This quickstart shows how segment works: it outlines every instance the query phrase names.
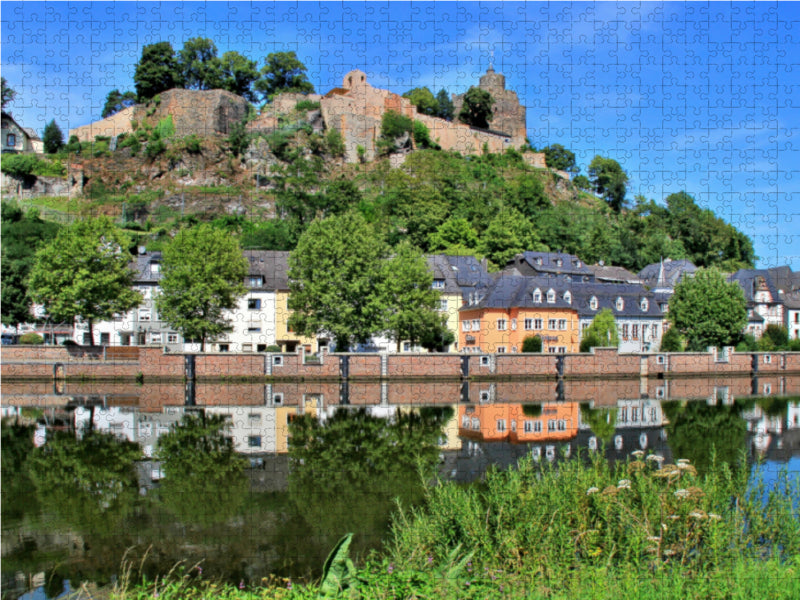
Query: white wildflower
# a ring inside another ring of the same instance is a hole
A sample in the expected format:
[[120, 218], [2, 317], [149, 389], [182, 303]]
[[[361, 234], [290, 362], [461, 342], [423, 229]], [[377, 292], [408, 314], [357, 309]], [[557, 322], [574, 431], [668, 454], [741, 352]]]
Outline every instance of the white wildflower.
[[591, 487], [587, 490], [586, 494], [589, 495], [600, 491], [598, 487]]
[[631, 453], [634, 457], [639, 458], [643, 456], [644, 456], [644, 451], [640, 450], [636, 450]]
[[659, 463], [660, 464], [665, 460], [663, 456], [652, 454], [647, 456], [646, 460], [654, 461]]
[[690, 497], [691, 493], [686, 489], [679, 489], [674, 492], [675, 496], [681, 499], [684, 499]]
[[631, 489], [631, 481], [627, 479], [619, 480], [618, 485], [617, 484], [618, 489]]

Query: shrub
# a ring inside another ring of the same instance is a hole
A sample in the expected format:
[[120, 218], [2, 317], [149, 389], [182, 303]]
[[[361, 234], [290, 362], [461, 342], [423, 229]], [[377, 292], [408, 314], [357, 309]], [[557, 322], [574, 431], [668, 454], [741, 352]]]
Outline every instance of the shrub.
[[0, 164], [0, 170], [5, 173], [14, 176], [28, 176], [32, 175], [34, 169], [38, 163], [38, 159], [35, 155], [29, 154], [7, 154], [2, 157]]
[[117, 147], [118, 149], [127, 148], [131, 148], [131, 154], [134, 156], [140, 151], [141, 147], [141, 143], [137, 135], [130, 135], [125, 137], [122, 141], [118, 141]]
[[145, 150], [145, 154], [148, 158], [153, 159], [163, 153], [167, 149], [165, 144], [162, 140], [158, 139], [154, 141], [151, 141], [147, 146]]
[[780, 349], [785, 348], [789, 343], [788, 332], [787, 327], [771, 324], [766, 327], [761, 339], [765, 344], [765, 346], [768, 342], [771, 347], [765, 349]]
[[42, 336], [34, 332], [29, 332], [20, 336], [19, 341], [20, 344], [34, 345], [38, 345], [43, 344], [44, 341]]
[[96, 141], [92, 147], [92, 156], [97, 157], [110, 156], [110, 147], [108, 141]]
[[281, 131], [276, 131], [269, 134], [265, 138], [271, 152], [280, 160], [286, 160], [288, 155], [289, 146], [292, 138], [285, 132]]
[[330, 155], [337, 157], [343, 156], [345, 152], [345, 145], [343, 137], [339, 131], [334, 129], [331, 129], [326, 133], [325, 138]]
[[168, 115], [168, 116], [160, 120], [152, 132], [161, 139], [170, 139], [175, 133], [175, 128], [172, 115]]
[[381, 124], [381, 136], [388, 140], [394, 140], [402, 136], [407, 133], [412, 133], [413, 123], [411, 119], [393, 110], [389, 110], [384, 113]]
[[542, 338], [537, 335], [533, 336], [526, 336], [523, 341], [522, 352], [542, 352]]
[[428, 128], [422, 121], [415, 120], [413, 123], [413, 138], [418, 147], [425, 149], [426, 148], [436, 148], [439, 146], [433, 142], [430, 137], [430, 133]]
[[316, 110], [320, 108], [320, 102], [315, 102], [308, 100], [301, 100], [296, 104], [295, 109], [299, 111], [305, 111]]
[[660, 351], [665, 352], [682, 352], [685, 345], [685, 341], [676, 327], [670, 327], [663, 335], [661, 343]]
[[199, 137], [194, 134], [192, 134], [184, 138], [183, 145], [186, 151], [192, 154], [197, 154], [201, 153], [202, 149], [202, 141]]

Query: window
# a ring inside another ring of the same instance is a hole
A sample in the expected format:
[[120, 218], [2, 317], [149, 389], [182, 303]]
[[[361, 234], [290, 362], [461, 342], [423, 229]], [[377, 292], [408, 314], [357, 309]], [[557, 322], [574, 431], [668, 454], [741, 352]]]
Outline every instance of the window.
[[565, 319], [559, 319], [558, 322], [558, 329], [561, 330], [566, 330], [567, 328], [567, 320]]
[[498, 319], [497, 322], [497, 330], [504, 331], [507, 327], [507, 323], [506, 319]]
[[150, 321], [151, 319], [151, 314], [150, 310], [140, 310], [138, 314], [139, 321]]
[[247, 286], [251, 288], [259, 287], [263, 285], [264, 280], [263, 276], [258, 276], [250, 275], [247, 280]]
[[659, 325], [655, 324], [653, 325], [652, 326], [652, 339], [654, 340], [658, 338]]
[[283, 402], [283, 394], [281, 393], [274, 393], [273, 396], [273, 403], [276, 405], [281, 405]]
[[219, 344], [219, 352], [228, 352], [230, 348], [229, 344], [225, 343], [227, 344]]
[[261, 299], [257, 298], [249, 298], [248, 301], [248, 309], [252, 310], [256, 310], [261, 309]]
[[538, 288], [534, 290], [533, 295], [533, 302], [536, 303], [541, 303], [542, 299], [542, 295], [541, 290]]
[[772, 393], [772, 389], [771, 384], [768, 383], [763, 385], [763, 391], [764, 395], [769, 395]]
[[466, 332], [471, 330], [471, 322], [468, 320], [464, 320], [466, 321], [462, 321], [462, 331]]
[[109, 345], [110, 341], [110, 334], [108, 333], [101, 333], [100, 336], [100, 344], [103, 345]]
[[479, 394], [479, 399], [481, 403], [485, 403], [490, 401], [490, 394], [489, 390], [481, 390]]
[[465, 429], [469, 428], [470, 417], [468, 415], [464, 414], [462, 417], [461, 423], [461, 427]]
[[481, 356], [480, 359], [480, 365], [483, 366], [490, 366], [490, 361], [489, 356]]
[[149, 343], [152, 344], [160, 344], [162, 341], [162, 337], [161, 333], [157, 333], [151, 332], [150, 337], [150, 339]]
[[448, 303], [447, 299], [443, 298], [441, 298], [439, 304], [439, 311], [444, 312], [448, 312]]
[[252, 344], [248, 343], [243, 343], [242, 346], [242, 352], [252, 352]]
[[276, 366], [282, 366], [283, 362], [282, 363], [283, 357], [281, 356], [274, 356], [272, 357], [273, 361], [273, 365]]
[[598, 300], [596, 296], [592, 296], [590, 300], [590, 308], [593, 310], [597, 310], [599, 305]]
[[765, 364], [769, 364], [772, 362], [771, 357], [772, 359], [771, 355], [767, 354], [763, 356], [763, 361]]
[[478, 431], [480, 428], [480, 420], [476, 417], [472, 417], [471, 420], [471, 426], [473, 430]]
[[524, 329], [527, 330], [532, 330], [533, 328], [533, 319], [527, 318], [525, 319], [524, 320]]
[[624, 301], [622, 297], [617, 297], [615, 305], [617, 311], [622, 311], [624, 308]]
[[152, 436], [152, 423], [146, 422], [144, 423], [139, 423], [139, 435], [142, 437], [148, 437]]
[[589, 323], [585, 322], [581, 324], [581, 331], [584, 333], [589, 326]]
[[8, 133], [10, 134], [7, 134], [7, 138], [6, 145], [9, 147], [15, 147], [16, 145], [16, 135], [12, 133]]
[[643, 341], [647, 341], [647, 337], [649, 325], [647, 324], [643, 324], [642, 327], [642, 339]]
[[261, 327], [248, 327], [247, 332], [252, 334], [253, 333], [260, 333], [261, 331]]
[[433, 280], [432, 284], [432, 288], [435, 289], [444, 289], [445, 285], [445, 281], [443, 280]]
[[478, 319], [473, 319], [472, 322], [472, 330], [475, 331], [480, 331], [480, 320]]
[[547, 426], [548, 432], [551, 432], [556, 431], [556, 427], [557, 425], [556, 420], [552, 419], [550, 419]]
[[557, 327], [557, 320], [555, 319], [549, 319], [548, 322], [548, 329], [551, 330], [555, 330]]
[[534, 319], [534, 329], [539, 330], [543, 329], [543, 320], [541, 319]]
[[159, 274], [160, 272], [160, 263], [156, 262], [152, 262], [151, 264], [150, 262], [150, 268], [151, 274]]
[[505, 432], [506, 430], [506, 423], [505, 419], [498, 419], [496, 423], [498, 432]]
[[176, 333], [168, 333], [167, 336], [167, 343], [170, 344], [174, 344], [178, 343], [178, 334]]
[[517, 328], [517, 319], [512, 319], [511, 322], [511, 330], [516, 330]]
[[506, 353], [506, 347], [504, 346], [501, 346], [497, 347], [497, 353]]
[[569, 291], [565, 291], [567, 292], [564, 292], [563, 297], [564, 301], [568, 304], [571, 304], [572, 298], [571, 294]]
[[633, 323], [631, 332], [632, 334], [632, 338], [636, 340], [639, 336], [639, 326], [638, 324], [634, 324]]
[[525, 420], [523, 425], [523, 429], [524, 433], [532, 433], [533, 431], [534, 421], [530, 420]]
[[257, 413], [249, 413], [248, 418], [250, 426], [255, 426], [260, 425], [261, 421], [261, 414]]
[[253, 448], [260, 448], [261, 446], [261, 436], [248, 436], [248, 447]]
[[556, 299], [556, 292], [552, 288], [548, 290], [547, 295], [547, 302], [550, 303], [555, 303]]
[[621, 330], [622, 328], [622, 338], [626, 340], [628, 339], [629, 335], [629, 324], [623, 324]]
[[566, 429], [566, 421], [562, 419], [558, 420], [557, 425], [559, 431], [565, 431]]
[[641, 311], [645, 312], [647, 311], [649, 307], [649, 303], [647, 299], [648, 298], [641, 298], [640, 303], [640, 307]]
[[555, 262], [556, 262], [556, 266], [561, 267], [563, 263], [562, 259], [561, 258], [557, 258]]
[[619, 422], [622, 423], [627, 423], [628, 421], [628, 411], [627, 407], [623, 407], [619, 409]]

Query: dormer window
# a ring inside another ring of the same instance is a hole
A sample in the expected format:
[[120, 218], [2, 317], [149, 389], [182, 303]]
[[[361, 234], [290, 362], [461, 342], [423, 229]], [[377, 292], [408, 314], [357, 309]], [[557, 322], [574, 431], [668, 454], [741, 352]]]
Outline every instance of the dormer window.
[[535, 257], [535, 264], [539, 266], [543, 265], [542, 264], [542, 259], [541, 257], [537, 257], [536, 259]]
[[590, 307], [593, 311], [598, 309], [598, 300], [596, 296], [592, 296], [590, 300]]
[[624, 301], [622, 297], [618, 297], [616, 300], [615, 306], [617, 311], [622, 311], [624, 308]]
[[555, 303], [556, 299], [556, 292], [552, 288], [548, 290], [547, 295], [547, 302], [550, 303]]
[[648, 298], [641, 298], [640, 303], [640, 307], [641, 311], [645, 312], [647, 311], [649, 307], [649, 303], [647, 299]]
[[250, 275], [247, 280], [247, 287], [254, 288], [263, 286], [264, 282], [263, 276], [257, 275]]
[[152, 274], [156, 274], [160, 273], [160, 263], [156, 262], [152, 262], [150, 265], [150, 270]]
[[435, 289], [444, 289], [445, 285], [445, 281], [441, 280], [435, 279], [432, 284], [432, 288]]
[[566, 303], [571, 305], [572, 297], [570, 292], [568, 291], [567, 291], [563, 294], [563, 298]]
[[533, 295], [533, 302], [536, 303], [541, 303], [542, 299], [542, 295], [541, 290], [538, 288], [534, 290]]
[[561, 267], [563, 263], [562, 259], [558, 258], [555, 262], [557, 267]]

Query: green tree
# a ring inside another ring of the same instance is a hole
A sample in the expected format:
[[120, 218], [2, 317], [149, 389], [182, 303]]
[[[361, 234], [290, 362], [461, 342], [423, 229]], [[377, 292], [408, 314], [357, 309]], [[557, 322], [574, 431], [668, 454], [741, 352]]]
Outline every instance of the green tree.
[[542, 338], [536, 334], [532, 336], [527, 336], [523, 339], [522, 352], [525, 353], [538, 353], [542, 351], [543, 343]]
[[455, 342], [455, 335], [447, 326], [447, 322], [448, 318], [447, 314], [432, 312], [428, 314], [427, 323], [423, 323], [423, 331], [419, 339], [419, 344], [429, 352], [447, 352], [450, 345]]
[[256, 97], [253, 91], [253, 84], [258, 79], [259, 75], [256, 61], [251, 60], [235, 51], [228, 51], [223, 54], [219, 61], [220, 77], [220, 87], [235, 94], [239, 95], [251, 102], [256, 102]]
[[413, 121], [408, 117], [393, 110], [389, 110], [383, 113], [381, 124], [381, 134], [378, 143], [379, 148], [383, 154], [388, 154], [399, 148], [409, 146], [410, 142], [409, 137], [413, 129]]
[[102, 118], [106, 118], [128, 107], [133, 106], [136, 102], [136, 95], [133, 91], [128, 91], [121, 93], [117, 88], [108, 93], [101, 115]]
[[227, 140], [231, 151], [235, 156], [239, 156], [246, 152], [250, 143], [250, 136], [246, 128], [246, 121], [238, 121], [232, 125]]
[[527, 217], [532, 218], [541, 210], [550, 206], [551, 203], [546, 194], [542, 181], [536, 176], [532, 174], [526, 173], [519, 176], [512, 182], [508, 202], [511, 206]]
[[204, 414], [200, 415], [186, 414], [170, 431], [159, 438], [155, 455], [162, 461], [165, 476], [159, 487], [159, 495], [167, 508], [185, 522], [200, 522], [203, 526], [223, 521], [234, 515], [245, 499], [249, 484], [244, 472], [245, 460], [234, 451], [233, 441], [227, 432], [229, 421], [225, 415]]
[[294, 331], [304, 335], [328, 333], [333, 336], [340, 351], [346, 351], [352, 343], [366, 343], [371, 336], [384, 328], [385, 307], [379, 289], [382, 272], [382, 260], [386, 252], [385, 244], [360, 214], [352, 212], [314, 221], [300, 238], [296, 249], [289, 257], [289, 273], [290, 285], [289, 308], [294, 311], [290, 319], [290, 325]]
[[464, 96], [462, 108], [458, 116], [459, 120], [464, 123], [479, 128], [488, 129], [490, 123], [493, 119], [493, 113], [492, 108], [495, 102], [490, 93], [477, 87], [473, 86], [467, 92]]
[[434, 317], [438, 316], [436, 311], [440, 294], [432, 288], [433, 276], [422, 254], [407, 242], [403, 242], [396, 247], [394, 255], [382, 264], [381, 291], [386, 312], [384, 319], [387, 333], [395, 340], [398, 353], [403, 340], [409, 341], [413, 347], [429, 329], [436, 329], [437, 321]]
[[575, 154], [560, 144], [552, 144], [542, 149], [545, 155], [547, 166], [553, 169], [575, 173], [579, 170], [576, 164]]
[[670, 327], [663, 334], [660, 347], [660, 351], [665, 352], [682, 352], [685, 346], [685, 342], [679, 330], [675, 327]]
[[162, 319], [181, 332], [187, 339], [200, 339], [201, 351], [205, 351], [205, 342], [230, 329], [229, 320], [223, 311], [235, 309], [239, 298], [247, 292], [243, 282], [248, 270], [248, 263], [242, 252], [237, 238], [208, 224], [181, 230], [163, 249], [161, 293], [155, 300]]
[[490, 222], [487, 228], [481, 237], [480, 251], [496, 265], [503, 266], [517, 254], [526, 251], [546, 251], [547, 247], [542, 244], [531, 221], [514, 208], [505, 208], [500, 210]]
[[572, 179], [573, 183], [577, 188], [585, 191], [589, 191], [593, 189], [592, 184], [588, 177], [584, 175], [578, 175]]
[[436, 116], [444, 119], [448, 121], [452, 121], [454, 117], [454, 105], [445, 89], [441, 89], [436, 97], [438, 108]]
[[180, 81], [185, 88], [202, 90], [213, 89], [221, 87], [222, 81], [221, 65], [217, 55], [217, 47], [210, 38], [195, 37], [187, 40], [177, 56], [177, 67]]
[[696, 271], [694, 276], [685, 278], [676, 285], [674, 293], [669, 301], [668, 319], [687, 341], [688, 348], [693, 351], [701, 351], [710, 346], [720, 347], [730, 345], [738, 338], [747, 321], [746, 302], [741, 288], [735, 283], [726, 281], [722, 273], [714, 268], [704, 269]]
[[787, 327], [773, 324], [769, 324], [765, 329], [759, 341], [759, 348], [765, 351], [780, 350], [787, 348], [789, 340]]
[[616, 323], [611, 309], [605, 308], [596, 314], [589, 326], [583, 332], [580, 347], [580, 352], [588, 352], [590, 348], [599, 346], [602, 347], [619, 347], [619, 338]]
[[439, 110], [438, 102], [431, 91], [426, 87], [418, 87], [404, 93], [402, 97], [409, 99], [413, 105], [417, 108], [417, 112], [426, 115], [436, 116]]
[[54, 239], [60, 227], [58, 224], [41, 220], [37, 211], [30, 211], [25, 215], [14, 202], [2, 200], [2, 227], [0, 233], [2, 240], [2, 260], [0, 266], [2, 273], [2, 284], [0, 288], [3, 324], [9, 325], [31, 321], [33, 317], [30, 312], [31, 302], [27, 280], [34, 263], [35, 252], [43, 245]]
[[307, 80], [306, 67], [297, 57], [295, 51], [272, 53], [266, 57], [266, 64], [261, 70], [261, 76], [254, 84], [256, 91], [260, 93], [264, 101], [271, 101], [274, 96], [281, 93], [290, 92], [307, 94], [314, 92], [314, 86]]
[[588, 172], [590, 181], [594, 187], [594, 191], [606, 201], [613, 211], [619, 213], [624, 206], [628, 176], [616, 160], [596, 155], [589, 166]]
[[586, 402], [580, 405], [581, 418], [583, 422], [589, 425], [590, 429], [595, 436], [604, 443], [608, 444], [613, 437], [616, 428], [617, 414], [617, 409], [601, 408], [591, 408]]
[[13, 101], [16, 95], [16, 91], [9, 87], [6, 80], [3, 76], [2, 78], [0, 78], [1, 89], [2, 109], [5, 109], [6, 105]]
[[[429, 236], [430, 242], [429, 246], [432, 251], [438, 251], [445, 254], [457, 255], [460, 254], [474, 254], [479, 244], [478, 234], [466, 219], [457, 217], [450, 217], [445, 221]], [[461, 252], [453, 250], [463, 250]]]
[[64, 145], [64, 137], [62, 131], [53, 118], [45, 127], [43, 133], [43, 141], [44, 149], [47, 154], [56, 154]]
[[135, 273], [130, 266], [131, 257], [128, 250], [132, 242], [106, 216], [77, 221], [67, 228], [61, 229], [53, 241], [37, 251], [34, 264], [30, 272], [29, 285], [33, 300], [42, 304], [52, 320], [72, 322], [75, 317], [81, 317], [88, 322], [90, 343], [94, 343], [93, 324], [95, 320], [112, 318], [115, 314], [124, 313], [139, 304], [143, 297], [132, 288]]
[[138, 101], [143, 102], [164, 91], [177, 87], [180, 81], [180, 74], [178, 61], [170, 42], [164, 41], [143, 46], [141, 60], [135, 66], [134, 79], [135, 87]]

